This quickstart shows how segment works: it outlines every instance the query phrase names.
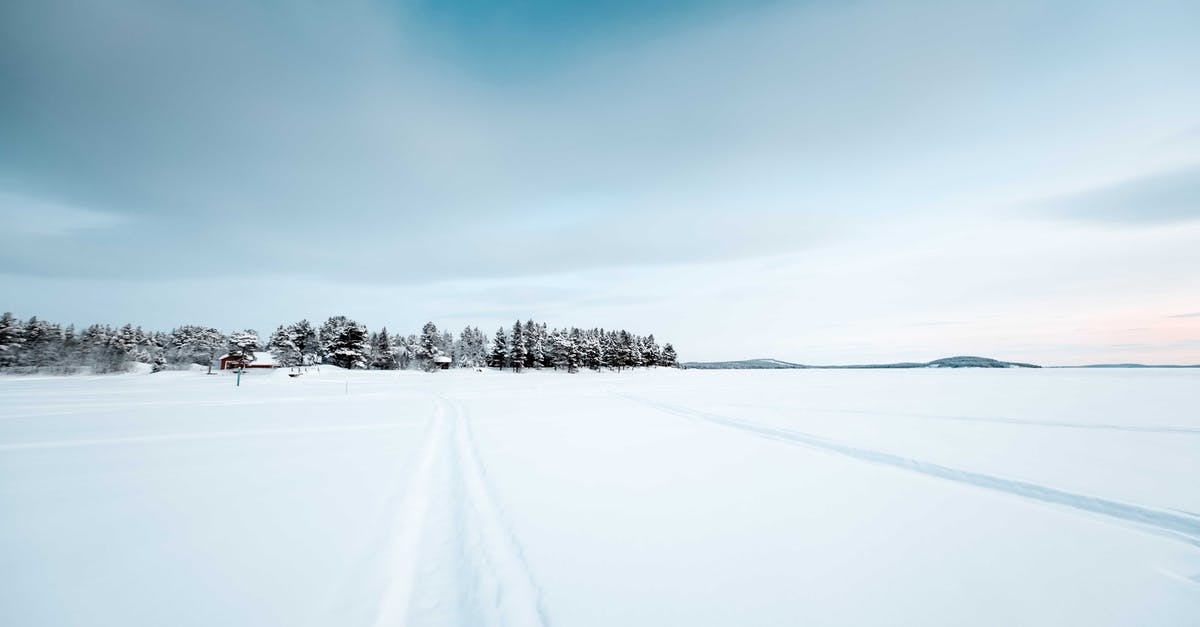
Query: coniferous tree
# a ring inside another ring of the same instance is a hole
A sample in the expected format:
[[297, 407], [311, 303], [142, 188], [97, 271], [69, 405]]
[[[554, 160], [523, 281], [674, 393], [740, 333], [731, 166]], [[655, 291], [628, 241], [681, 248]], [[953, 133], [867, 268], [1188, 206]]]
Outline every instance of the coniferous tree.
[[[458, 337], [449, 332], [439, 332], [434, 322], [426, 323], [420, 335], [390, 335], [385, 327], [380, 333], [368, 334], [364, 326], [343, 316], [334, 316], [322, 324], [320, 336], [306, 320], [276, 328], [266, 346], [283, 366], [307, 365], [321, 360], [347, 368], [395, 369], [415, 364], [432, 370], [440, 357], [449, 357], [458, 367], [552, 367], [573, 372], [584, 367], [596, 370], [659, 365], [677, 368], [678, 359], [672, 344], [660, 348], [653, 335], [641, 336], [624, 331], [572, 327], [552, 330], [544, 323], [515, 321], [511, 329], [499, 328], [490, 344], [478, 327], [466, 326]], [[214, 328], [191, 325], [178, 326], [169, 333], [146, 331], [129, 323], [116, 330], [107, 325], [93, 324], [77, 335], [72, 325], [65, 328], [34, 316], [24, 323], [11, 314], [0, 315], [0, 367], [69, 373], [80, 366], [89, 366], [97, 373], [124, 371], [132, 361], [153, 364], [153, 370], [207, 363], [211, 369], [217, 351], [223, 348], [248, 363], [262, 346], [254, 330], [237, 331], [227, 338]]]
[[564, 369], [569, 369], [570, 361], [570, 356], [573, 349], [569, 335], [564, 330], [558, 329], [554, 329], [551, 333], [551, 342], [553, 349], [552, 355], [553, 361], [553, 366], [555, 370]]
[[528, 348], [527, 352], [526, 361], [528, 367], [542, 368], [545, 359], [546, 345], [546, 339], [543, 327], [537, 324], [531, 319], [526, 323], [525, 327]]
[[24, 339], [24, 325], [10, 312], [6, 312], [0, 316], [0, 367], [5, 367], [17, 365], [20, 359], [21, 349]]
[[644, 365], [649, 367], [658, 366], [661, 358], [661, 351], [655, 339], [653, 333], [645, 338], [642, 345], [642, 360]]
[[470, 346], [472, 364], [475, 368], [486, 366], [488, 361], [488, 353], [489, 355], [487, 336], [477, 327], [472, 327], [472, 340]]
[[504, 368], [508, 360], [508, 339], [505, 330], [502, 326], [497, 331], [493, 339], [492, 347], [489, 356], [489, 366], [501, 369]]
[[369, 354], [368, 333], [365, 326], [344, 316], [333, 316], [322, 325], [319, 337], [322, 356], [325, 362], [347, 369], [362, 369], [367, 367]]
[[22, 333], [23, 343], [19, 365], [37, 368], [43, 368], [57, 365], [56, 355], [61, 341], [61, 329], [56, 325], [39, 319], [35, 316], [30, 318], [25, 325]]
[[519, 372], [526, 364], [526, 359], [528, 355], [528, 350], [526, 340], [525, 331], [522, 324], [519, 320], [514, 323], [510, 342], [511, 346], [508, 359], [514, 371]]
[[316, 330], [308, 320], [305, 319], [285, 326], [281, 326], [271, 337], [268, 347], [279, 365], [286, 367], [298, 367], [314, 365], [319, 361], [322, 349]]
[[427, 371], [433, 371], [436, 367], [435, 358], [441, 355], [440, 346], [442, 342], [442, 338], [436, 325], [432, 322], [427, 322], [422, 329], [422, 333], [420, 338], [416, 356], [421, 368]]
[[280, 325], [272, 334], [268, 340], [267, 348], [272, 355], [279, 366], [293, 368], [300, 365], [300, 357], [299, 352], [292, 343], [286, 326]]
[[458, 365], [454, 352], [455, 341], [453, 333], [448, 330], [442, 332], [441, 339], [439, 343], [439, 351], [442, 356], [451, 358], [451, 367], [454, 367]]
[[582, 356], [583, 366], [597, 371], [601, 369], [602, 363], [602, 353], [600, 335], [600, 330], [594, 329], [582, 335]]
[[229, 356], [234, 358], [243, 367], [247, 366], [257, 359], [256, 353], [260, 350], [259, 338], [257, 332], [251, 329], [247, 329], [242, 331], [236, 331], [230, 334], [228, 344], [228, 352]]
[[394, 349], [396, 352], [398, 365], [400, 369], [405, 370], [414, 366], [416, 362], [416, 356], [418, 344], [417, 337], [412, 334], [405, 336], [401, 336], [397, 335], [394, 342]]
[[481, 367], [487, 364], [486, 341], [480, 329], [467, 326], [463, 330], [455, 344], [454, 355], [455, 362], [459, 367], [476, 368]]
[[370, 367], [374, 369], [385, 370], [391, 370], [399, 368], [395, 352], [389, 335], [385, 326], [373, 339], [372, 348], [372, 359]]
[[67, 367], [68, 371], [74, 371], [75, 368], [80, 365], [78, 340], [75, 329], [74, 324], [70, 324], [64, 329], [60, 351], [60, 361]]
[[661, 365], [667, 367], [678, 367], [678, 364], [676, 352], [672, 344], [666, 343], [663, 347], [660, 362]]
[[[227, 338], [216, 328], [193, 325], [185, 325], [173, 330], [170, 339], [170, 344], [174, 351], [176, 364], [207, 364], [210, 375], [218, 352], [227, 344]], [[82, 335], [79, 342], [84, 343], [85, 339]]]

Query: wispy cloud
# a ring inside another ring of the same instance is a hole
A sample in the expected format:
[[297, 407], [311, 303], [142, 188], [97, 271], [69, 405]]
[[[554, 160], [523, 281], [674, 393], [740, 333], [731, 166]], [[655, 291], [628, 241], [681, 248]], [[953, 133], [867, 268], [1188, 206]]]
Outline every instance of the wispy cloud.
[[1153, 174], [1100, 187], [1044, 203], [1053, 213], [1080, 220], [1126, 224], [1157, 224], [1195, 220], [1200, 219], [1200, 164], [1185, 168]]
[[[36, 198], [25, 197], [0, 190], [0, 224], [4, 224], [3, 239], [18, 240], [26, 238], [58, 238], [110, 228], [127, 223], [128, 219], [120, 215], [64, 205]], [[42, 241], [43, 246], [48, 242]]]
[[[608, 4], [520, 3], [517, 30], [490, 19], [509, 14], [507, 0], [419, 9], [407, 2], [250, 3], [233, 0], [114, 0], [61, 6], [54, 0], [11, 0], [0, 5], [0, 188], [26, 209], [1, 209], [0, 293], [17, 294], [35, 313], [87, 321], [102, 307], [154, 327], [203, 318], [220, 325], [277, 324], [281, 316], [346, 313], [404, 328], [435, 316], [510, 324], [514, 316], [559, 316], [559, 322], [668, 329], [715, 359], [721, 346], [763, 355], [785, 343], [783, 358], [822, 362], [813, 346], [864, 346], [854, 361], [912, 359], [911, 349], [981, 353], [1022, 343], [1058, 346], [1063, 332], [1085, 326], [1095, 345], [1142, 320], [1095, 317], [1133, 299], [1147, 311], [1174, 311], [1194, 282], [1200, 227], [1194, 205], [1198, 167], [1167, 172], [1154, 169], [1188, 162], [1200, 109], [1196, 2], [1090, 2], [1086, 12], [1050, 8], [1038, 0], [999, 3], [885, 2], [620, 3], [624, 16], [608, 16]], [[1030, 216], [1007, 211], [1012, 196], [1046, 198], [1079, 181], [1111, 181]], [[225, 307], [232, 289], [248, 307]], [[1046, 331], [1063, 311], [1076, 317]]]
[[[371, 2], [279, 7], [220, 1], [212, 3], [118, 1], [58, 10], [47, 2], [20, 1], [7, 5], [0, 26], [0, 71], [6, 103], [0, 115], [5, 147], [0, 183], [27, 196], [52, 196], [105, 213], [143, 218], [137, 227], [60, 249], [45, 247], [0, 256], [0, 270], [115, 278], [297, 273], [339, 280], [386, 282], [528, 275], [542, 271], [723, 260], [803, 250], [885, 224], [939, 212], [983, 212], [988, 189], [1042, 170], [1079, 138], [1126, 132], [1130, 118], [1176, 124], [1152, 103], [1178, 101], [1180, 86], [1145, 83], [1144, 72], [1108, 69], [1102, 59], [1135, 53], [1141, 64], [1170, 72], [1179, 53], [1167, 31], [1148, 43], [1133, 34], [1095, 38], [1110, 23], [1141, 19], [1118, 5], [1105, 5], [1052, 29], [1036, 5], [760, 5], [714, 19], [656, 20], [650, 29], [616, 29], [573, 52], [570, 63], [502, 82], [458, 66], [414, 14]], [[1144, 94], [1135, 104], [1095, 96], [1092, 120], [1073, 115], [1075, 99], [1116, 89]], [[213, 263], [213, 249], [238, 249], [242, 265]], [[1033, 61], [1009, 55], [1014, 36]], [[147, 254], [161, 263], [136, 263]]]
[[1200, 312], [1193, 312], [1168, 316], [1166, 317], [1170, 318], [1200, 318]]

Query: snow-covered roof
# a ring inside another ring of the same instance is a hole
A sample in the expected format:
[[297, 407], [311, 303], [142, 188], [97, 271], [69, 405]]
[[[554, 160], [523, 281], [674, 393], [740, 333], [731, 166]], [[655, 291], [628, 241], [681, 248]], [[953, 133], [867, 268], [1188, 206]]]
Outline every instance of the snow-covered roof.
[[452, 360], [452, 358], [447, 356], [435, 356], [432, 360], [436, 363], [450, 363]]
[[[255, 359], [251, 363], [258, 365], [269, 365], [273, 366], [278, 365], [273, 355], [269, 352], [264, 351], [255, 353]], [[219, 360], [223, 360], [230, 356], [229, 354], [224, 354], [219, 357]]]

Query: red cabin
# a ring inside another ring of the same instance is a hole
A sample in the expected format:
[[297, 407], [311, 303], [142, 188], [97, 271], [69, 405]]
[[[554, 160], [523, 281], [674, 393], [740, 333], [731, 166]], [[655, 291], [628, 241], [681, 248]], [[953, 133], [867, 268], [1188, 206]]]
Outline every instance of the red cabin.
[[242, 363], [242, 357], [238, 355], [223, 355], [220, 359], [220, 370], [235, 370], [241, 367], [248, 369], [269, 369], [278, 367], [270, 353], [262, 352], [264, 353], [256, 353], [254, 361], [250, 362]]

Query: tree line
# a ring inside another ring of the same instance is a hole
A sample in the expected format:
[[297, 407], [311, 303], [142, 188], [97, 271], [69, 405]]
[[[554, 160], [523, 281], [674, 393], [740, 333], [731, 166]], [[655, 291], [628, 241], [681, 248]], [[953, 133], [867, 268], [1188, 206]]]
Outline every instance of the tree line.
[[212, 369], [218, 358], [228, 355], [241, 365], [252, 365], [268, 352], [279, 366], [293, 368], [330, 364], [349, 369], [402, 370], [415, 369], [431, 371], [444, 366], [452, 368], [549, 369], [568, 371], [678, 366], [676, 351], [669, 342], [660, 346], [653, 334], [642, 336], [623, 330], [551, 328], [545, 323], [516, 321], [511, 327], [502, 327], [489, 337], [477, 327], [467, 326], [457, 335], [428, 321], [418, 334], [391, 334], [386, 327], [370, 333], [366, 326], [345, 316], [332, 316], [318, 327], [306, 320], [282, 325], [265, 338], [252, 328], [225, 333], [215, 328], [197, 325], [183, 325], [168, 332], [148, 331], [130, 324], [119, 327], [95, 323], [78, 332], [73, 325], [64, 326], [34, 317], [23, 321], [6, 312], [0, 316], [0, 369], [11, 372], [72, 373], [87, 370], [98, 374], [127, 371], [139, 363], [149, 365], [153, 371], [189, 368], [196, 364]]

